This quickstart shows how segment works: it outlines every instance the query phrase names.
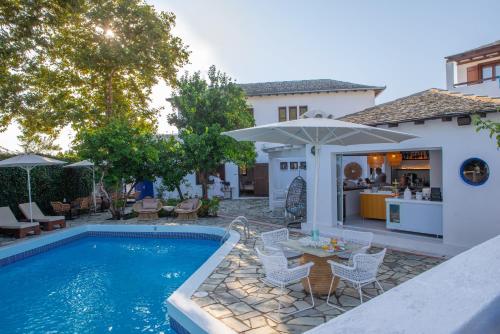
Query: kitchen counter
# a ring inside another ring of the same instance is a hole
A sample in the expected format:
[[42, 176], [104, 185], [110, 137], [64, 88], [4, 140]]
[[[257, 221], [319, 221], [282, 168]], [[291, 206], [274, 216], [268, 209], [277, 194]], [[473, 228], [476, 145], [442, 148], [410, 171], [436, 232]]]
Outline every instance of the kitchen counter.
[[386, 201], [387, 202], [402, 203], [415, 204], [419, 204], [438, 205], [442, 205], [442, 202], [440, 201], [420, 200], [414, 199], [406, 200], [408, 199], [398, 198], [387, 198]]
[[399, 198], [386, 198], [386, 228], [391, 229], [442, 236], [443, 235], [442, 212], [442, 208], [443, 202], [430, 201], [426, 200], [417, 200], [415, 199], [407, 200]]

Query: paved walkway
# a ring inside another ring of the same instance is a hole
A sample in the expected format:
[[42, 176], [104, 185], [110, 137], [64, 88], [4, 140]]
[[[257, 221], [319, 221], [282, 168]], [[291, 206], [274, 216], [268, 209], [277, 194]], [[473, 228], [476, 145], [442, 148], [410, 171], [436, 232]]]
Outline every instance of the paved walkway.
[[[198, 219], [195, 224], [225, 227], [231, 222], [230, 216], [244, 215], [251, 219], [251, 237], [246, 241], [242, 233], [242, 239], [205, 282], [200, 286], [199, 291], [205, 291], [209, 295], [199, 298], [192, 297], [203, 309], [239, 333], [255, 334], [260, 333], [302, 333], [339, 315], [339, 311], [327, 305], [324, 297], [315, 298], [315, 308], [290, 316], [277, 314], [278, 300], [281, 299], [284, 313], [304, 308], [310, 301], [310, 296], [305, 293], [300, 283], [291, 286], [285, 290], [285, 295], [280, 297], [279, 290], [262, 283], [263, 272], [253, 248], [261, 243], [257, 236], [262, 232], [282, 227], [283, 219], [273, 217], [273, 213], [268, 212], [267, 199], [253, 199], [251, 200], [235, 200], [222, 202], [220, 212], [223, 217]], [[389, 250], [379, 272], [379, 278], [385, 291], [408, 280], [440, 263], [443, 259]], [[344, 285], [341, 281], [333, 301], [346, 309], [351, 309], [359, 304], [357, 291]], [[91, 223], [113, 223], [106, 214], [94, 215], [67, 222], [69, 226]], [[172, 219], [163, 218], [149, 223], [171, 225], [180, 224]], [[364, 289], [366, 295], [377, 296], [377, 290], [371, 287]], [[10, 238], [1, 238], [0, 245], [9, 244], [16, 241]], [[119, 222], [126, 224], [140, 224], [135, 218]], [[292, 232], [290, 237], [295, 238], [301, 237], [300, 233]], [[194, 221], [186, 223], [192, 225]]]

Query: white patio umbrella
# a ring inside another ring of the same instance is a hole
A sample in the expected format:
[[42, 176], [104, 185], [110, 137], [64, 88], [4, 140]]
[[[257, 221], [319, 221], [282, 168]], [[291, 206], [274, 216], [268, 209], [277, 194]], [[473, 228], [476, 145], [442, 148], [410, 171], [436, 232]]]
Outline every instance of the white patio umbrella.
[[31, 189], [30, 178], [30, 174], [31, 170], [37, 166], [43, 166], [58, 165], [66, 163], [66, 162], [46, 157], [41, 156], [34, 154], [22, 154], [17, 156], [0, 161], [0, 167], [18, 167], [26, 170], [27, 174], [27, 181], [29, 197], [30, 220], [33, 222], [32, 207]]
[[295, 145], [309, 144], [314, 145], [315, 161], [313, 217], [313, 235], [315, 234], [317, 218], [317, 204], [320, 160], [319, 155], [320, 149], [322, 145], [340, 145], [342, 146], [364, 144], [385, 143], [395, 143], [418, 137], [413, 135], [364, 125], [340, 121], [328, 117], [324, 117], [324, 113], [316, 111], [310, 111], [304, 115], [301, 119], [284, 122], [273, 123], [254, 127], [225, 132], [223, 134], [227, 135], [239, 141], [254, 141]]
[[64, 166], [63, 168], [88, 168], [92, 170], [93, 191], [93, 196], [94, 212], [97, 212], [96, 203], [95, 179], [95, 172], [94, 163], [88, 160], [84, 160]]

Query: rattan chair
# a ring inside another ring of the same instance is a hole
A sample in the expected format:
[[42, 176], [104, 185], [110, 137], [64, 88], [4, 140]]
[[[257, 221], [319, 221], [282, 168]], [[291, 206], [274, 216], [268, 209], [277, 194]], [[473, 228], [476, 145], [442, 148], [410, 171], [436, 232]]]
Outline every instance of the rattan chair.
[[178, 216], [178, 219], [183, 220], [195, 220], [198, 218], [197, 213], [198, 211], [201, 207], [202, 203], [200, 199], [196, 198], [191, 198], [193, 199], [189, 199], [185, 200], [177, 205], [174, 211]]
[[160, 200], [149, 197], [146, 197], [142, 200], [137, 202], [133, 205], [133, 209], [138, 215], [138, 220], [154, 220], [159, 218], [158, 214], [162, 208], [162, 204]]

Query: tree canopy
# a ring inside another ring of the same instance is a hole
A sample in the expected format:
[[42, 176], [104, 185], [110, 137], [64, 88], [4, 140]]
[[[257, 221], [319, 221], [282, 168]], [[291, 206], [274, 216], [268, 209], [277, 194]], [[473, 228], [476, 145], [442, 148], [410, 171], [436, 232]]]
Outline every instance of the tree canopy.
[[[104, 126], [82, 130], [77, 137], [75, 148], [81, 158], [91, 160], [95, 165], [101, 177], [106, 195], [111, 199], [110, 193], [121, 193], [121, 189], [124, 184], [133, 184], [146, 180], [151, 180], [156, 176], [160, 159], [160, 154], [157, 137], [148, 130], [130, 123], [124, 118], [117, 118], [110, 121]], [[119, 210], [112, 201], [111, 210], [114, 216]]]
[[45, 139], [49, 142], [56, 137], [60, 129], [69, 124], [78, 132], [84, 129], [105, 124], [110, 118], [119, 116], [154, 128], [157, 111], [149, 106], [151, 89], [161, 78], [171, 85], [176, 83], [176, 74], [180, 67], [187, 63], [188, 53], [180, 38], [173, 35], [172, 29], [175, 24], [175, 15], [167, 12], [158, 12], [151, 6], [139, 0], [38, 0], [5, 0], [0, 3], [0, 130], [4, 129], [13, 121], [18, 121], [23, 131], [21, 138], [26, 142]]
[[249, 110], [243, 90], [230, 79], [226, 74], [216, 70], [215, 66], [211, 66], [208, 72], [208, 82], [197, 72], [191, 75], [187, 73], [181, 77], [171, 100], [174, 109], [177, 113], [169, 116], [169, 123], [178, 127], [179, 134], [185, 153], [186, 162], [192, 169], [200, 174], [204, 197], [207, 196], [208, 175], [214, 172], [222, 163], [233, 162], [239, 165], [248, 165], [253, 163], [256, 155], [253, 143], [247, 142], [239, 142], [227, 136], [221, 135], [221, 132], [254, 126], [254, 119], [252, 114]]

